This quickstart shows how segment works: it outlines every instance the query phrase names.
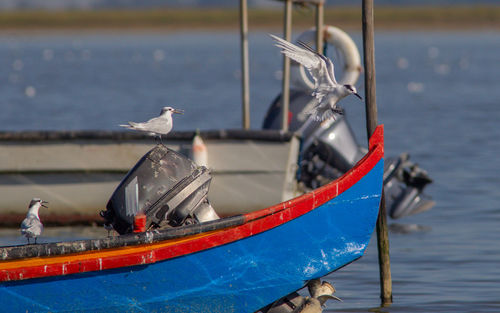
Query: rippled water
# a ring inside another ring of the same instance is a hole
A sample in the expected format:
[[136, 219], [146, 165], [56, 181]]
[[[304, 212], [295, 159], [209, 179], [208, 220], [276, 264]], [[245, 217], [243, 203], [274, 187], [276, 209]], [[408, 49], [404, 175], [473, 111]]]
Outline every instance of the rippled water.
[[[500, 34], [496, 32], [458, 32], [385, 32], [376, 34], [377, 99], [380, 121], [385, 124], [386, 150], [388, 156], [408, 151], [415, 162], [428, 171], [434, 182], [427, 190], [438, 204], [430, 211], [390, 223], [394, 230], [390, 234], [394, 305], [380, 309], [376, 244], [373, 238], [364, 258], [326, 277], [335, 285], [342, 303], [328, 302], [327, 311], [364, 312], [368, 311], [399, 312], [500, 312], [500, 163], [497, 157], [500, 151], [500, 87]], [[52, 34], [12, 36], [0, 35], [0, 109], [1, 130], [49, 129], [118, 129], [117, 125], [128, 120], [141, 121], [159, 113], [160, 107], [167, 104], [184, 109], [187, 113], [176, 120], [175, 130], [233, 128], [240, 126], [240, 82], [238, 33], [185, 32], [181, 33], [154, 33]], [[280, 56], [265, 33], [253, 33], [250, 37], [252, 128], [259, 128], [268, 106], [280, 89]], [[345, 99], [344, 104], [348, 116], [362, 143], [365, 139], [363, 106], [355, 99]], [[361, 35], [355, 32], [353, 36], [360, 47]]]

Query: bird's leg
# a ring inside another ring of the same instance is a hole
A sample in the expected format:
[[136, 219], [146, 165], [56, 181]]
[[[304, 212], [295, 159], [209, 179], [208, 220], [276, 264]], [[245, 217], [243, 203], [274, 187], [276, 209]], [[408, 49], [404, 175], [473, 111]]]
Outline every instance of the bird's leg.
[[344, 109], [343, 109], [339, 107], [335, 107], [335, 108], [330, 109], [335, 113], [342, 115], [344, 114]]
[[155, 135], [155, 140], [156, 144], [163, 144], [162, 141], [161, 135], [157, 135], [156, 137]]
[[28, 242], [28, 246], [30, 243], [30, 239], [31, 238], [27, 237]]
[[34, 240], [35, 242], [34, 241], [35, 245], [37, 242], [37, 238], [36, 236]]
[[107, 230], [108, 234], [108, 238], [111, 237], [111, 231], [113, 231], [113, 227], [111, 223], [110, 224], [106, 223], [104, 223], [104, 228]]

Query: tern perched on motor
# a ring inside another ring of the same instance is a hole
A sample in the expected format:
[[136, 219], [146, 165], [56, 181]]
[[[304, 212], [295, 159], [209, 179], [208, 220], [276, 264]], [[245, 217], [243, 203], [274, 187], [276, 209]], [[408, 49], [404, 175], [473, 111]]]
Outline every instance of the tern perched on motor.
[[43, 230], [43, 225], [40, 220], [38, 213], [41, 206], [46, 208], [48, 207], [44, 204], [49, 203], [42, 200], [38, 198], [34, 198], [30, 201], [28, 212], [26, 218], [22, 221], [21, 228], [21, 234], [25, 236], [28, 240], [28, 245], [30, 242], [30, 238], [34, 238], [36, 243], [37, 237], [40, 236]]
[[128, 124], [123, 125], [119, 125], [119, 126], [134, 130], [146, 132], [152, 135], [159, 137], [161, 143], [161, 135], [167, 135], [171, 130], [173, 126], [172, 114], [175, 113], [179, 114], [183, 114], [183, 110], [178, 110], [171, 107], [163, 107], [161, 111], [159, 116], [151, 119], [146, 122], [140, 123], [132, 122], [128, 122]]
[[316, 103], [312, 109], [308, 113], [312, 115], [315, 120], [322, 121], [330, 118], [334, 118], [334, 113], [343, 114], [343, 109], [337, 106], [337, 102], [343, 98], [352, 94], [362, 99], [354, 86], [348, 84], [344, 85], [339, 84], [336, 80], [334, 72], [334, 66], [331, 60], [325, 56], [317, 52], [305, 43], [298, 41], [302, 47], [297, 46], [289, 42], [274, 35], [270, 34], [276, 43], [275, 45], [280, 48], [282, 53], [291, 59], [303, 65], [309, 72], [313, 78], [315, 83], [312, 95], [316, 99]]

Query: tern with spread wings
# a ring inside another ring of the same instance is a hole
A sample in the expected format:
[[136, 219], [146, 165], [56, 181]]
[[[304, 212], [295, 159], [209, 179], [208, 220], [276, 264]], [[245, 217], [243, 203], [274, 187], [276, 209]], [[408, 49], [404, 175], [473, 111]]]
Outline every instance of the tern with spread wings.
[[343, 110], [337, 104], [337, 102], [347, 96], [352, 94], [362, 99], [354, 86], [348, 84], [344, 85], [337, 83], [334, 72], [334, 66], [331, 60], [325, 56], [316, 52], [309, 46], [303, 42], [299, 42], [302, 48], [274, 35], [270, 34], [276, 43], [275, 45], [280, 48], [282, 53], [291, 59], [303, 65], [310, 73], [314, 80], [314, 89], [312, 95], [316, 100], [316, 104], [308, 113], [312, 115], [315, 120], [325, 120], [330, 118], [334, 118], [334, 113], [343, 114]]

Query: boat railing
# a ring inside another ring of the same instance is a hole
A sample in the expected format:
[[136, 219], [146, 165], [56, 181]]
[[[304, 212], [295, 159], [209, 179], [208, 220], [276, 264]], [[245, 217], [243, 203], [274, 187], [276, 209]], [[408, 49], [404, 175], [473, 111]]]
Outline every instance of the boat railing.
[[[242, 80], [242, 129], [248, 129], [250, 125], [250, 97], [249, 74], [248, 29], [248, 15], [247, 0], [240, 0], [240, 25]], [[292, 4], [311, 5], [315, 6], [316, 49], [320, 54], [323, 50], [323, 40], [324, 0], [278, 0], [284, 2], [284, 24], [283, 38], [288, 41], [291, 41], [292, 27]], [[283, 106], [281, 113], [281, 131], [288, 131], [288, 117], [290, 97], [290, 59], [284, 55], [283, 60], [282, 92]]]

